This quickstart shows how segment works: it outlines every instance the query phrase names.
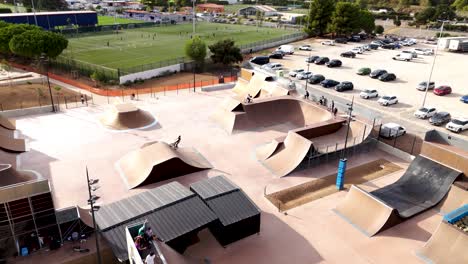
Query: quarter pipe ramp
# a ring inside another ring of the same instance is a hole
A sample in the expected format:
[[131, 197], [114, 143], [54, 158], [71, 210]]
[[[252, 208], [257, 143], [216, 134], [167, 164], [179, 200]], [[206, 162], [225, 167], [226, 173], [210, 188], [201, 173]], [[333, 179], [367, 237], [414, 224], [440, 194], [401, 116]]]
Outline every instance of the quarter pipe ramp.
[[468, 263], [468, 233], [458, 229], [443, 221], [439, 226], [435, 232], [422, 249], [417, 252], [417, 255], [421, 257], [425, 261], [429, 263], [440, 264], [455, 264]]
[[[344, 218], [369, 236], [373, 236], [380, 231], [390, 227], [406, 219], [422, 212], [438, 204], [448, 193], [452, 184], [462, 173], [445, 166], [422, 156], [418, 156], [412, 162], [402, 177], [394, 183], [377, 190], [368, 193], [356, 187], [352, 188], [348, 193], [344, 201], [338, 205], [335, 211]], [[364, 196], [367, 196], [366, 201], [367, 206], [361, 206]], [[359, 189], [359, 193], [355, 191]], [[368, 210], [372, 207], [372, 211]], [[366, 218], [370, 219], [363, 221]], [[374, 211], [379, 213], [375, 214]]]
[[28, 151], [27, 144], [26, 146], [26, 141], [23, 139], [17, 139], [17, 138], [0, 135], [0, 149], [3, 149], [4, 151], [15, 152], [23, 152]]
[[0, 114], [0, 127], [11, 130], [15, 130], [16, 128], [16, 121], [12, 119], [9, 119]]
[[142, 110], [138, 108], [132, 104], [119, 104], [112, 107], [109, 111], [100, 118], [102, 125], [110, 129], [115, 130], [141, 129], [150, 127], [156, 124], [156, 121], [152, 114], [146, 111]]
[[77, 205], [77, 210], [79, 214], [80, 219], [83, 223], [89, 227], [93, 228], [94, 227], [92, 217], [90, 212], [90, 208], [85, 208], [78, 206]]
[[125, 180], [129, 189], [135, 188], [139, 186], [153, 183], [211, 168], [211, 165], [196, 150], [185, 148], [172, 149], [166, 142], [151, 142], [153, 143], [143, 145], [142, 147], [127, 154], [117, 162], [116, 166], [123, 179]]

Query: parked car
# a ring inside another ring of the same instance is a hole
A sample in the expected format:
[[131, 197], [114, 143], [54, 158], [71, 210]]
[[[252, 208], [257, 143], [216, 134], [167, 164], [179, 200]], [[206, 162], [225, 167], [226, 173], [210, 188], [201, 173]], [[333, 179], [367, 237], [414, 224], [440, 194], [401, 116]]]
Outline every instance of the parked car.
[[279, 63], [269, 63], [264, 65], [261, 67], [264, 69], [276, 70], [279, 70], [283, 69], [283, 65]]
[[354, 52], [350, 51], [346, 52], [344, 52], [339, 55], [342, 57], [351, 58], [355, 58], [356, 56], [356, 54]]
[[358, 47], [354, 48], [351, 50], [351, 52], [359, 54], [362, 54], [363, 52], [364, 51], [360, 48], [356, 48]]
[[319, 74], [315, 74], [307, 80], [309, 82], [307, 83], [313, 84], [317, 84], [323, 81], [324, 79], [325, 81], [325, 77], [323, 75]]
[[298, 73], [304, 72], [304, 69], [295, 69], [291, 71], [290, 70], [289, 75], [291, 77], [296, 77]]
[[447, 129], [454, 132], [459, 133], [463, 131], [468, 129], [468, 118], [455, 118], [451, 120], [446, 126]]
[[381, 42], [382, 41], [376, 40], [374, 41], [373, 41], [369, 44], [371, 45], [378, 46], [376, 47], [380, 47], [385, 44]]
[[389, 49], [393, 50], [397, 47], [394, 46], [396, 45], [392, 43], [388, 44], [386, 44], [381, 46], [381, 48], [385, 49]]
[[436, 109], [431, 107], [423, 107], [419, 109], [414, 113], [415, 118], [416, 117], [422, 119], [430, 118], [431, 117], [436, 113]]
[[383, 82], [394, 81], [396, 79], [396, 75], [392, 73], [386, 73], [378, 77], [379, 80]]
[[406, 134], [406, 129], [402, 126], [398, 124], [394, 123], [385, 123], [387, 124], [383, 124], [380, 129], [380, 136], [386, 138], [396, 138], [402, 136]]
[[398, 102], [398, 100], [396, 96], [383, 96], [377, 101], [380, 105], [387, 106], [391, 105], [399, 103]]
[[418, 56], [419, 55], [415, 52], [411, 50], [404, 50], [400, 53], [408, 54], [411, 54], [412, 59], [413, 58], [417, 58]]
[[402, 54], [398, 54], [395, 56], [391, 58], [394, 60], [402, 61], [406, 61], [408, 62], [412, 60], [413, 58], [412, 54], [406, 53], [400, 53]]
[[322, 41], [321, 43], [322, 45], [335, 46], [335, 42], [332, 40], [325, 40], [327, 41]]
[[294, 54], [295, 49], [293, 45], [282, 45], [276, 49], [276, 51], [280, 51], [285, 52], [285, 53], [290, 55]]
[[371, 73], [371, 69], [366, 67], [362, 68], [360, 68], [357, 72], [358, 75], [369, 75]]
[[364, 45], [359, 48], [361, 48], [365, 51], [370, 51], [371, 49], [372, 48], [368, 45]]
[[326, 88], [333, 87], [339, 84], [339, 82], [331, 79], [326, 79], [320, 82], [320, 84], [324, 87]]
[[440, 86], [434, 89], [433, 93], [440, 96], [446, 95], [451, 93], [452, 91], [451, 87], [446, 85], [441, 85], [443, 86]]
[[330, 61], [331, 60], [327, 57], [321, 57], [317, 59], [317, 61], [316, 59], [314, 63], [318, 65], [322, 65]]
[[377, 98], [378, 96], [378, 92], [379, 91], [375, 90], [366, 89], [364, 90], [358, 95], [362, 98], [366, 99], [373, 98]]
[[278, 51], [273, 51], [269, 56], [269, 58], [279, 59], [283, 59], [284, 54], [282, 53], [284, 52]]
[[430, 118], [429, 119], [430, 124], [437, 126], [439, 126], [450, 121], [451, 117], [450, 113], [446, 112], [438, 112], [435, 114]]
[[374, 79], [378, 78], [382, 75], [387, 73], [387, 71], [386, 70], [378, 69], [379, 70], [375, 70], [371, 72], [369, 76]]
[[465, 95], [461, 97], [460, 100], [460, 101], [464, 103], [468, 103], [468, 95]]
[[377, 48], [381, 46], [371, 43], [369, 45], [368, 43], [368, 47], [370, 47], [370, 49], [374, 50], [379, 49]]
[[336, 43], [347, 44], [347, 39], [345, 38], [337, 38], [334, 40]]
[[305, 45], [303, 45], [299, 47], [299, 50], [311, 51], [312, 49], [311, 45], [307, 44]]
[[335, 86], [335, 90], [339, 92], [341, 92], [349, 90], [353, 90], [354, 86], [352, 82], [347, 81], [343, 81], [345, 82], [342, 82]]
[[304, 71], [302, 72], [297, 74], [296, 78], [300, 80], [306, 79], [310, 78], [313, 74], [312, 72], [308, 71]]
[[334, 59], [326, 63], [326, 66], [330, 68], [334, 67], [338, 67], [342, 66], [342, 62], [340, 60]]
[[434, 55], [434, 51], [433, 49], [421, 48], [414, 48], [413, 51], [414, 52], [417, 54], [424, 55]]
[[352, 37], [348, 38], [348, 41], [353, 42], [360, 42], [361, 40], [360, 36], [354, 35], [355, 36], [350, 36]]
[[250, 59], [250, 62], [253, 63], [260, 65], [264, 65], [269, 63], [270, 61], [269, 57], [267, 56], [258, 56], [256, 57], [252, 57], [254, 58]]
[[[420, 91], [425, 91], [427, 87], [427, 81], [422, 81], [424, 82], [419, 83], [417, 87], [415, 88]], [[431, 90], [433, 90], [435, 87], [435, 82], [430, 82], [429, 85], [428, 89]]]
[[318, 58], [319, 60], [320, 56], [311, 56], [310, 58], [309, 56], [306, 60], [307, 63], [314, 63]]

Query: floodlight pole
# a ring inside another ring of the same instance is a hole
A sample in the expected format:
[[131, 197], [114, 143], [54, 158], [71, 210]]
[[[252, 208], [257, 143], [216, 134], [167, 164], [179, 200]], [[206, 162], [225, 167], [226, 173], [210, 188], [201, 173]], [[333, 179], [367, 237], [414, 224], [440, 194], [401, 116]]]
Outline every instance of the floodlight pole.
[[427, 82], [422, 104], [422, 107], [426, 106], [425, 105], [426, 100], [430, 84], [431, 79], [432, 77], [433, 71], [435, 64], [438, 52], [440, 38], [442, 37], [443, 29], [445, 21], [443, 19], [440, 31], [439, 36], [434, 54], [433, 62], [432, 63], [428, 81]]
[[35, 21], [35, 25], [38, 26], [37, 18], [36, 16], [36, 12], [34, 4], [34, 2], [35, 1], [31, 0], [31, 3], [34, 16]]
[[[306, 78], [305, 90], [307, 93], [308, 87], [307, 89], [308, 83], [308, 79]], [[307, 72], [309, 72], [310, 64], [310, 62], [307, 62]], [[309, 59], [311, 55], [311, 51], [309, 51], [309, 56], [307, 61], [309, 61]]]
[[96, 252], [97, 256], [98, 264], [102, 264], [101, 259], [99, 244], [98, 235], [98, 231], [96, 225], [95, 215], [94, 200], [91, 191], [91, 183], [89, 178], [88, 169], [86, 166], [86, 172], [87, 182], [89, 197], [88, 203], [89, 203], [91, 210], [92, 217], [93, 223], [93, 227], [95, 231]]
[[49, 93], [52, 107], [52, 112], [56, 112], [55, 103], [54, 105], [53, 97], [51, 89], [50, 80], [48, 71], [49, 71], [49, 64], [48, 58], [46, 58], [45, 54], [42, 54], [39, 59], [43, 65], [44, 63], [46, 67], [45, 68], [47, 80]]
[[342, 151], [337, 173], [336, 184], [336, 188], [339, 190], [343, 190], [344, 186], [345, 175], [347, 163], [346, 154], [347, 143], [349, 134], [350, 126], [352, 119], [352, 114], [354, 101], [354, 97], [353, 95], [351, 104], [346, 104], [349, 106], [348, 109], [348, 121], [347, 119], [348, 124], [347, 125], [346, 136], [344, 145], [344, 149]]
[[193, 5], [192, 12], [192, 17], [193, 15], [192, 20], [193, 28], [193, 32], [192, 34], [194, 38], [195, 35], [195, 21], [196, 17], [195, 8], [195, 4], [196, 0], [192, 0]]

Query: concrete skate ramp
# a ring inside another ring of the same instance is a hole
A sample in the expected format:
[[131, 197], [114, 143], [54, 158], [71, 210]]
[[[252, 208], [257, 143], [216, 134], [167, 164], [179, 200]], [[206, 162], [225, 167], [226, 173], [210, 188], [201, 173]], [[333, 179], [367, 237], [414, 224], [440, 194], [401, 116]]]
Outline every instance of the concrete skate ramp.
[[334, 210], [337, 214], [341, 216], [362, 232], [369, 236], [373, 236], [382, 229], [383, 229], [388, 220], [395, 217], [395, 210], [384, 202], [377, 199], [365, 191], [354, 185], [353, 184], [345, 198]]
[[112, 107], [109, 111], [100, 118], [100, 122], [106, 127], [110, 129], [117, 130], [123, 130], [145, 128], [149, 127], [157, 123], [156, 122], [155, 118], [148, 112], [142, 110], [138, 108], [132, 104], [119, 104]]
[[90, 208], [85, 208], [78, 206], [77, 207], [77, 208], [80, 218], [83, 223], [89, 227], [93, 228], [94, 227], [92, 217], [90, 212]]
[[23, 139], [19, 139], [2, 135], [0, 135], [0, 149], [10, 152], [23, 152], [28, 151], [28, 149], [26, 145], [26, 141]]
[[38, 179], [38, 175], [31, 171], [19, 171], [15, 169], [9, 164], [0, 164], [0, 187], [3, 187], [16, 184], [21, 183], [32, 181]]
[[15, 130], [16, 128], [16, 121], [12, 119], [9, 119], [4, 116], [0, 114], [0, 127], [11, 130]]
[[120, 173], [125, 180], [129, 189], [173, 178], [211, 168], [211, 165], [195, 150], [187, 148], [179, 148], [176, 150], [172, 148], [165, 142], [154, 142], [150, 144], [146, 144], [140, 148], [129, 153], [119, 160], [116, 165]]
[[420, 155], [414, 159], [402, 177], [396, 182], [377, 190], [371, 192], [372, 195], [382, 200], [391, 207], [396, 209], [401, 217], [406, 218], [413, 216], [426, 210], [438, 204], [448, 193], [452, 184], [462, 173]]
[[[264, 160], [262, 161], [263, 165], [269, 169], [273, 173], [281, 177], [285, 176], [297, 168], [307, 154], [309, 150], [312, 145], [311, 141], [293, 132], [289, 132], [287, 136], [284, 141], [278, 144], [272, 154]], [[268, 151], [266, 150], [260, 155], [268, 156]], [[274, 148], [272, 146], [270, 150]]]
[[468, 204], [468, 191], [457, 186], [455, 181], [455, 183], [451, 186], [450, 190], [447, 195], [436, 207], [441, 213], [445, 214], [463, 206], [464, 204]]
[[421, 257], [426, 263], [443, 264], [455, 264], [468, 263], [468, 233], [458, 229], [451, 225], [445, 222], [441, 222], [441, 223], [435, 232], [422, 249], [417, 252], [417, 255]]
[[[424, 211], [438, 204], [447, 194], [452, 184], [462, 173], [445, 166], [422, 156], [418, 156], [412, 162], [402, 177], [394, 183], [377, 190], [367, 193], [361, 190], [362, 195], [356, 195], [356, 192], [349, 192], [344, 201], [337, 207], [335, 211], [365, 233], [371, 237], [381, 230], [391, 227], [407, 218], [411, 217]], [[367, 201], [374, 205], [362, 206], [362, 198], [364, 194], [368, 197]], [[377, 215], [371, 212], [374, 211], [381, 212]], [[388, 213], [388, 208], [392, 209], [392, 213]], [[383, 210], [387, 213], [382, 214]], [[372, 206], [372, 211], [369, 211]]]

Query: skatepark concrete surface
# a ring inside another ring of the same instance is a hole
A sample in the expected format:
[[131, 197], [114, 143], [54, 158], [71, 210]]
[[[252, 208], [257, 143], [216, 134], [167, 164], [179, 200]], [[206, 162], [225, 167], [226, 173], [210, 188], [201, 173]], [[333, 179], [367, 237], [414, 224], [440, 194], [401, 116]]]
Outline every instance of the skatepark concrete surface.
[[[287, 177], [279, 178], [258, 162], [255, 151], [257, 147], [279, 137], [285, 137], [288, 131], [285, 124], [276, 124], [231, 135], [210, 118], [225, 98], [235, 96], [232, 91], [201, 92], [190, 93], [185, 91], [155, 98], [141, 96], [139, 100], [133, 102], [136, 107], [150, 111], [158, 119], [158, 124], [151, 128], [114, 133], [102, 127], [97, 120], [108, 109], [108, 105], [98, 105], [67, 110], [59, 113], [17, 118], [17, 126], [28, 139], [31, 151], [19, 154], [0, 152], [0, 160], [20, 159], [19, 169], [35, 170], [50, 181], [56, 209], [72, 206], [85, 206], [88, 198], [85, 169], [87, 165], [90, 178], [98, 178], [101, 187], [97, 192], [101, 204], [113, 202], [174, 180], [186, 186], [198, 180], [219, 175], [225, 175], [243, 190], [262, 211], [260, 234], [251, 236], [223, 248], [206, 229], [199, 234], [200, 242], [188, 248], [184, 255], [170, 263], [202, 263], [207, 258], [213, 263], [362, 263], [423, 263], [416, 254], [425, 244], [436, 230], [443, 217], [435, 210], [431, 209], [420, 214], [371, 238], [365, 235], [344, 221], [332, 210], [346, 197], [347, 191], [342, 191], [289, 210], [287, 214], [281, 213], [264, 197], [264, 193], [275, 191], [328, 175], [337, 170], [337, 162], [325, 163], [313, 168], [290, 173]], [[196, 149], [210, 164], [212, 168], [156, 183], [146, 185], [129, 190], [116, 169], [114, 164], [129, 153], [149, 142], [172, 142], [181, 134], [180, 148]], [[351, 167], [384, 158], [405, 169], [409, 163], [376, 148], [369, 153], [363, 153], [350, 157], [347, 166]], [[393, 183], [402, 176], [403, 170], [366, 183], [359, 187], [369, 192]], [[42, 257], [37, 264], [55, 260], [51, 252], [50, 258]]]

